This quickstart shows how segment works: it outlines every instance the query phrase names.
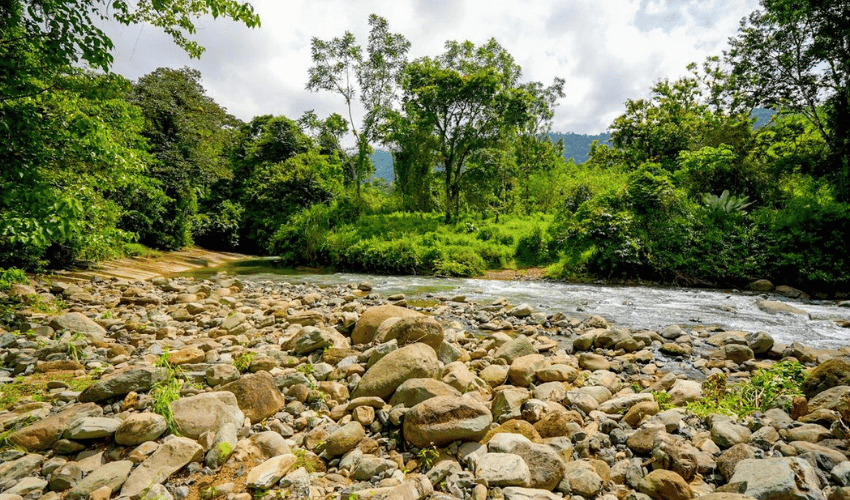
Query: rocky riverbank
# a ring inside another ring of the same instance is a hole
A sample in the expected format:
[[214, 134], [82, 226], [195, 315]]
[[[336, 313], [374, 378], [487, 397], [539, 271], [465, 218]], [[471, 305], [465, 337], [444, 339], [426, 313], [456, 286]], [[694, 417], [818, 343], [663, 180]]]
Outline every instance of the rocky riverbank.
[[[812, 350], [802, 345], [779, 345], [768, 332], [721, 331], [717, 328], [668, 326], [660, 331], [636, 330], [609, 324], [604, 318], [539, 313], [526, 304], [470, 303], [462, 296], [435, 296], [431, 303], [407, 304], [404, 295], [385, 296], [367, 283], [329, 287], [301, 284], [253, 283], [221, 275], [203, 281], [181, 278], [132, 281], [96, 277], [87, 282], [16, 285], [1, 300], [21, 304], [7, 313], [0, 334], [0, 500], [45, 499], [249, 500], [291, 498], [374, 499], [526, 499], [675, 500], [702, 497], [709, 500], [850, 499], [850, 466], [846, 428], [850, 399], [850, 362], [845, 351]], [[741, 417], [718, 413], [699, 415], [683, 410], [686, 403], [711, 399], [710, 388], [743, 380], [783, 359], [804, 362], [810, 372], [788, 411], [776, 407]]]

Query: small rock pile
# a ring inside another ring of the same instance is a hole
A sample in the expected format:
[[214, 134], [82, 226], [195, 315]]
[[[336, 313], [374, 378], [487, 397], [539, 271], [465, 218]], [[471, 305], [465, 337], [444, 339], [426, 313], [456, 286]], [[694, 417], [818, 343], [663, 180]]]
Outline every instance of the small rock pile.
[[[850, 411], [850, 362], [845, 351], [817, 351], [801, 345], [781, 346], [767, 333], [670, 326], [656, 332], [611, 326], [604, 318], [541, 314], [526, 304], [511, 306], [502, 299], [482, 306], [455, 295], [422, 307], [409, 307], [403, 294], [382, 298], [369, 284], [332, 286], [244, 281], [220, 274], [208, 280], [158, 278], [148, 282], [97, 280], [81, 285], [39, 283], [21, 293], [25, 304], [46, 304], [61, 298], [68, 307], [54, 315], [24, 307], [12, 319], [16, 329], [0, 330], [0, 442], [0, 499], [269, 500], [287, 498], [357, 499], [656, 500], [827, 500], [850, 499], [850, 466], [846, 428]], [[700, 378], [723, 376], [740, 381], [784, 358], [812, 365], [801, 395], [788, 405], [740, 418], [722, 414], [697, 416], [682, 407], [705, 396]], [[12, 402], [6, 397], [18, 390], [30, 395]], [[672, 407], [662, 408], [656, 399], [663, 392]], [[36, 383], [45, 387], [37, 394], [23, 390]]]

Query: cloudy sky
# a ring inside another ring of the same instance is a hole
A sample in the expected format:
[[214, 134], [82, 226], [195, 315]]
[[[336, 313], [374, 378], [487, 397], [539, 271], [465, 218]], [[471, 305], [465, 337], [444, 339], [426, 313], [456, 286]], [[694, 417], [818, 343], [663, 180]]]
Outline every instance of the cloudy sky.
[[736, 33], [740, 19], [758, 7], [757, 0], [726, 2], [703, 0], [522, 0], [256, 0], [252, 3], [262, 19], [262, 27], [253, 30], [227, 20], [199, 19], [197, 39], [207, 50], [199, 61], [189, 58], [158, 30], [149, 26], [108, 26], [106, 30], [115, 43], [113, 71], [134, 80], [160, 67], [194, 67], [201, 71], [208, 94], [236, 117], [246, 120], [261, 114], [282, 114], [294, 119], [313, 108], [321, 117], [333, 112], [345, 113], [340, 95], [306, 92], [307, 70], [311, 66], [310, 43], [312, 38], [330, 39], [350, 30], [364, 46], [367, 38], [369, 13], [375, 13], [388, 19], [391, 31], [404, 34], [412, 43], [410, 58], [441, 54], [446, 40], [470, 40], [478, 45], [493, 37], [512, 54], [523, 69], [523, 80], [550, 83], [557, 76], [566, 79], [565, 96], [556, 111], [554, 131], [595, 134], [603, 131], [622, 112], [625, 99], [643, 97], [654, 82], [683, 75], [688, 62], [702, 62], [706, 56], [720, 54], [730, 36]]

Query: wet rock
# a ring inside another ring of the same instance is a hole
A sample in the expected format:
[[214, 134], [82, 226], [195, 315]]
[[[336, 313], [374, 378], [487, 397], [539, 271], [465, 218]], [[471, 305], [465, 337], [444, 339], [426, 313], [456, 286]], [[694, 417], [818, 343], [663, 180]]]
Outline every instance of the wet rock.
[[456, 440], [476, 440], [483, 437], [492, 421], [492, 416], [489, 409], [482, 404], [469, 398], [446, 396], [438, 396], [425, 401], [410, 409], [404, 419], [404, 435], [406, 440], [415, 446], [422, 448], [432, 446], [441, 446]]
[[809, 313], [803, 310], [784, 302], [765, 300], [755, 302], [758, 308], [765, 312], [775, 314], [792, 314], [810, 317]]
[[766, 279], [759, 279], [748, 284], [746, 288], [749, 290], [765, 292], [769, 292], [774, 290], [774, 286], [772, 282]]

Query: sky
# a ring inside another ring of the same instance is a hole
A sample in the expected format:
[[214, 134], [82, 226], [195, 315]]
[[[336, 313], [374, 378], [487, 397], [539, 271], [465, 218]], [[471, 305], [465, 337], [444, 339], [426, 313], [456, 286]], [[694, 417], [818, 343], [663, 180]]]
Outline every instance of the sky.
[[477, 45], [495, 37], [523, 69], [522, 81], [539, 81], [549, 86], [555, 77], [565, 78], [565, 97], [558, 102], [553, 125], [553, 131], [592, 134], [604, 132], [616, 116], [622, 114], [625, 100], [646, 97], [655, 81], [686, 75], [686, 64], [721, 54], [743, 18], [758, 7], [757, 0], [722, 2], [714, 0], [522, 0], [256, 0], [251, 3], [261, 17], [262, 27], [251, 29], [226, 19], [199, 18], [195, 38], [207, 50], [200, 59], [191, 59], [158, 29], [148, 25], [125, 26], [111, 23], [103, 29], [115, 42], [113, 71], [134, 80], [161, 67], [179, 68], [187, 66], [200, 70], [206, 93], [233, 115], [245, 121], [262, 114], [283, 115], [295, 119], [309, 109], [324, 117], [331, 113], [347, 114], [342, 96], [327, 92], [315, 93], [304, 90], [311, 62], [311, 40], [315, 37], [326, 40], [351, 32], [365, 48], [368, 34], [368, 17], [371, 12], [388, 19], [390, 31], [403, 34], [412, 42], [409, 59], [442, 54], [446, 40], [469, 40]]

